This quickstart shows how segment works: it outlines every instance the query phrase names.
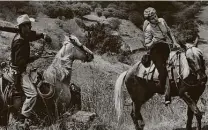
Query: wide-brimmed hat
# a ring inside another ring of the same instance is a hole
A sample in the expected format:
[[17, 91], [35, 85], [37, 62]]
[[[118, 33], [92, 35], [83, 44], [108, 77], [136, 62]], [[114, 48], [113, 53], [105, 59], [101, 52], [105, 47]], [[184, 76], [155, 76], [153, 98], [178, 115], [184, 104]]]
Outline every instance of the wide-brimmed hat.
[[20, 15], [17, 19], [17, 26], [18, 26], [22, 24], [34, 22], [36, 20], [34, 18], [30, 18], [27, 14], [23, 14], [25, 15]]

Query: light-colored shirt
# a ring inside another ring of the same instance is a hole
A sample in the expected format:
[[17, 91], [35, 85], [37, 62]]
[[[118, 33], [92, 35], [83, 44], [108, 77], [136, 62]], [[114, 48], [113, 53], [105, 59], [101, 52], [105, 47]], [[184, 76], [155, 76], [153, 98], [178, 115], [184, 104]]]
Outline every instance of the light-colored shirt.
[[159, 18], [158, 21], [158, 23], [156, 24], [151, 24], [149, 21], [149, 24], [147, 20], [146, 22], [145, 20], [143, 30], [144, 31], [145, 39], [145, 45], [146, 45], [152, 42], [153, 38], [157, 41], [158, 39], [158, 41], [161, 40], [166, 40], [166, 42], [170, 42], [170, 43], [172, 42], [168, 35], [169, 31], [170, 33], [170, 29], [167, 25], [167, 24], [163, 18]]

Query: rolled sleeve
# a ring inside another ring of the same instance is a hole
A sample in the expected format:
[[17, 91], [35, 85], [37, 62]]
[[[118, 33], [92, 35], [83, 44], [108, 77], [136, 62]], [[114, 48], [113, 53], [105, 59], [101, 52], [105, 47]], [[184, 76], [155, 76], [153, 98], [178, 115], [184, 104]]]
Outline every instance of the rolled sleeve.
[[145, 46], [149, 46], [147, 45], [150, 44], [152, 42], [153, 36], [149, 27], [149, 26], [145, 29], [144, 33], [145, 39]]

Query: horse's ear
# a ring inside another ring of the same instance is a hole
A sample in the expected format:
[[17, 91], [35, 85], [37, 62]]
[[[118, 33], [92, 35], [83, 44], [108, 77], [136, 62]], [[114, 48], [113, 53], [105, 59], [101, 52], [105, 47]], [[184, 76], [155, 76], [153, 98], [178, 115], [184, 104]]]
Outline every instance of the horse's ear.
[[199, 37], [197, 36], [194, 42], [194, 46], [197, 47], [198, 47], [198, 41]]

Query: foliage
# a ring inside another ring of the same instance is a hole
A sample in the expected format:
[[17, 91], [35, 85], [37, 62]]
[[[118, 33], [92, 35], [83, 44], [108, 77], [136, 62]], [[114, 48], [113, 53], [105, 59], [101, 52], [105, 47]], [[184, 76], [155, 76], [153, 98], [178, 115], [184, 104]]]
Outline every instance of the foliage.
[[120, 24], [121, 24], [121, 21], [117, 18], [110, 18], [108, 21], [111, 29], [113, 30], [117, 30], [118, 29]]
[[133, 23], [138, 27], [140, 27], [143, 23], [144, 20], [142, 15], [138, 12], [137, 11], [133, 11], [129, 13], [129, 20]]
[[72, 2], [72, 3], [69, 1], [70, 2], [58, 1], [59, 2], [55, 1], [51, 2], [53, 1], [49, 2], [45, 2], [44, 5], [45, 9], [46, 7], [46, 12], [45, 12], [49, 17], [54, 18], [60, 17], [63, 16], [68, 19], [72, 19], [75, 16], [80, 17], [90, 13], [92, 11], [91, 6], [86, 3], [82, 2]]
[[113, 9], [110, 5], [110, 8], [104, 8], [103, 14], [101, 14], [107, 18], [110, 17], [116, 17], [122, 19], [127, 19], [128, 18], [128, 14], [123, 10], [118, 10], [114, 8]]
[[72, 19], [74, 16], [73, 12], [71, 8], [72, 7], [66, 6], [61, 6], [54, 4], [48, 4], [50, 5], [46, 5], [45, 9], [46, 7], [46, 12], [45, 12], [48, 16], [52, 18], [56, 18], [62, 16], [66, 17], [64, 18]]
[[103, 9], [101, 8], [95, 8], [95, 11], [96, 13], [99, 17], [102, 16]]
[[86, 3], [82, 2], [84, 3], [79, 2], [78, 3], [72, 4], [72, 10], [76, 16], [83, 16], [89, 14], [90, 14], [91, 10], [92, 12], [91, 6]]
[[96, 51], [101, 54], [108, 52], [112, 52], [117, 53], [120, 51], [121, 43], [120, 39], [121, 40], [120, 36], [116, 35], [112, 35], [111, 32], [113, 30], [107, 27], [103, 24], [98, 23], [96, 24], [91, 26], [89, 32], [88, 30], [87, 41], [87, 47], [88, 47], [93, 50]]
[[186, 42], [193, 43], [193, 42], [198, 35], [199, 29], [198, 31], [198, 27], [195, 21], [193, 20], [186, 20], [188, 21], [184, 21], [184, 23], [180, 23], [177, 27], [176, 30], [177, 30], [175, 34], [177, 39], [179, 43], [183, 43], [182, 44]]
[[197, 2], [196, 1], [193, 5], [189, 6], [179, 13], [178, 12], [175, 16], [176, 22], [176, 28], [175, 28], [177, 32], [176, 33], [176, 37], [180, 43], [189, 42], [193, 42], [196, 37], [197, 35], [198, 37], [198, 32], [199, 32], [198, 28], [198, 24], [196, 20], [195, 19], [196, 14], [199, 12], [200, 8], [200, 4]]

